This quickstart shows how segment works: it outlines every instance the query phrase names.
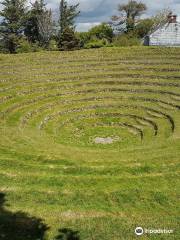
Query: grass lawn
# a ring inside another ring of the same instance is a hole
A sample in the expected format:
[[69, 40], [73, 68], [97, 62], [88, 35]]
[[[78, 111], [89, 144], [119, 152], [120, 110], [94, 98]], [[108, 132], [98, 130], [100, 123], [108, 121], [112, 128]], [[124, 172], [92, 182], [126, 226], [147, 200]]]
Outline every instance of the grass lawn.
[[134, 47], [130, 48], [108, 48], [93, 50], [85, 50], [70, 52], [45, 52], [11, 55], [0, 55], [0, 234], [0, 240], [105, 240], [129, 240], [138, 238], [133, 230], [138, 226], [148, 229], [172, 229], [174, 234], [145, 234], [139, 239], [180, 239], [180, 235], [178, 227], [180, 213], [178, 196], [180, 187], [179, 180], [180, 140], [180, 48]]

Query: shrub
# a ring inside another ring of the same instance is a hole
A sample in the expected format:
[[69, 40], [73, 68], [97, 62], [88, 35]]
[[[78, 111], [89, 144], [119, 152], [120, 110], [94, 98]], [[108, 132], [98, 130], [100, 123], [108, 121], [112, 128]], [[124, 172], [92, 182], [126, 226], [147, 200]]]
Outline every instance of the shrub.
[[106, 45], [104, 40], [100, 40], [96, 39], [97, 40], [92, 40], [86, 44], [85, 45], [84, 47], [87, 49], [94, 48], [100, 48], [105, 46]]
[[18, 46], [16, 52], [17, 53], [22, 53], [37, 52], [41, 50], [41, 49], [38, 44], [39, 43], [31, 43], [25, 38], [21, 38], [18, 44]]
[[19, 53], [27, 53], [32, 51], [32, 49], [30, 43], [24, 38], [23, 38], [19, 41], [18, 46], [16, 52]]
[[0, 41], [0, 53], [8, 53], [8, 51], [4, 46], [3, 40], [1, 38]]
[[38, 52], [42, 50], [44, 50], [39, 46], [39, 42], [34, 42], [36, 43], [32, 43], [31, 46], [32, 52]]
[[80, 45], [79, 40], [76, 35], [73, 29], [69, 27], [65, 28], [58, 41], [58, 46], [59, 50], [63, 51], [74, 50], [75, 50], [79, 49]]
[[58, 49], [58, 48], [56, 40], [52, 40], [54, 39], [50, 40], [48, 48], [49, 51], [57, 51]]
[[91, 28], [88, 32], [77, 33], [77, 36], [80, 42], [80, 47], [83, 48], [99, 48], [105, 46], [109, 46], [109, 45], [112, 41], [113, 36], [113, 32], [112, 28], [108, 25], [104, 23], [103, 23], [99, 25]]
[[76, 36], [79, 40], [80, 46], [82, 48], [90, 41], [90, 37], [89, 32], [76, 32]]
[[114, 46], [137, 46], [141, 44], [140, 39], [138, 39], [138, 37], [132, 35], [126, 34], [121, 34], [123, 35], [116, 36], [113, 41]]

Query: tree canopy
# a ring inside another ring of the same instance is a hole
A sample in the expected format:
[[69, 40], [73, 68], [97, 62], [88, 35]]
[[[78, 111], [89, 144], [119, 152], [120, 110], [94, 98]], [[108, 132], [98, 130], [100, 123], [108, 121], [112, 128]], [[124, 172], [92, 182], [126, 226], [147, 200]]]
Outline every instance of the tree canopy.
[[0, 16], [3, 18], [0, 31], [3, 41], [3, 46], [6, 51], [11, 53], [15, 53], [18, 46], [18, 43], [21, 37], [25, 27], [25, 22], [27, 9], [26, 4], [26, 0], [4, 0], [1, 3], [3, 7], [2, 11], [0, 11]]
[[59, 16], [59, 26], [58, 43], [59, 49], [64, 50], [76, 48], [78, 47], [79, 43], [74, 31], [75, 31], [75, 18], [79, 15], [80, 11], [78, 10], [79, 4], [73, 5], [68, 5], [67, 1], [63, 0], [60, 1]]
[[118, 31], [130, 32], [130, 31], [134, 30], [136, 21], [138, 17], [140, 17], [144, 12], [147, 9], [146, 4], [132, 0], [129, 0], [127, 4], [119, 4], [118, 9], [120, 13], [120, 16], [113, 16], [112, 19], [112, 25], [114, 25]]

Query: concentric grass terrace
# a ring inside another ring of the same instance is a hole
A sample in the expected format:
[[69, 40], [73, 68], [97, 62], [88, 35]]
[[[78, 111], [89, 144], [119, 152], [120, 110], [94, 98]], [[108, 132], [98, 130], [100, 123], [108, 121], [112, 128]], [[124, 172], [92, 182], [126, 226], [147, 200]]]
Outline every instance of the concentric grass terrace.
[[[140, 47], [136, 48], [109, 48], [97, 50], [86, 50], [71, 52], [48, 52], [13, 55], [0, 55], [0, 198], [5, 197], [6, 202], [0, 201], [0, 240], [30, 240], [45, 239], [45, 232], [48, 240], [57, 239], [64, 239], [58, 231], [68, 227], [69, 233], [75, 236], [69, 239], [94, 240], [122, 240], [136, 239], [134, 232], [135, 227], [173, 229], [175, 234], [167, 235], [145, 235], [140, 239], [180, 239], [178, 228], [178, 193], [180, 188], [178, 180], [179, 169], [178, 164], [180, 157], [180, 48], [149, 48]], [[35, 226], [35, 222], [30, 222], [30, 217], [41, 219], [47, 226], [41, 229], [41, 233], [32, 230]], [[9, 223], [13, 218], [13, 213], [20, 213], [28, 214], [21, 220], [16, 220], [16, 232]], [[94, 143], [96, 138], [110, 138], [114, 141], [110, 144]]]

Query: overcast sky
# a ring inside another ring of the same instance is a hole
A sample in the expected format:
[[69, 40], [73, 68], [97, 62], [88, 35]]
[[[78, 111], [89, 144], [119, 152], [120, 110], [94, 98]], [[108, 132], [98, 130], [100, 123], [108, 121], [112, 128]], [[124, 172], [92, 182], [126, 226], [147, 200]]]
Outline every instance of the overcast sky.
[[[118, 4], [127, 2], [129, 0], [76, 0], [67, 0], [67, 2], [73, 4], [78, 2], [80, 3], [80, 7], [81, 13], [77, 20], [77, 30], [82, 31], [84, 31], [97, 24], [101, 22], [110, 20], [111, 16], [117, 13], [117, 8]], [[141, 0], [148, 6], [148, 10], [145, 14], [149, 16], [155, 14], [158, 10], [169, 7], [170, 8], [177, 14], [180, 16], [180, 0]], [[57, 9], [59, 5], [60, 0], [46, 0], [47, 4], [48, 2], [48, 7], [50, 7], [53, 9]]]
[[[106, 22], [110, 20], [111, 16], [117, 14], [117, 8], [118, 4], [125, 3], [129, 2], [127, 1], [129, 0], [68, 0], [66, 1], [70, 4], [74, 4], [79, 2], [80, 6], [80, 9], [81, 13], [77, 20], [76, 26], [78, 31], [85, 31], [89, 29], [89, 28], [102, 22]], [[172, 9], [174, 13], [176, 13], [179, 17], [179, 22], [180, 20], [180, 0], [140, 0], [143, 2], [147, 5], [148, 9], [145, 16], [150, 16], [154, 14], [159, 10], [164, 8], [168, 8]], [[60, 0], [44, 0], [47, 4], [48, 8], [51, 8], [56, 16], [57, 17], [59, 5]], [[0, 4], [0, 10], [2, 6]], [[30, 0], [26, 0], [29, 2]], [[35, 0], [30, 1], [32, 2]]]

